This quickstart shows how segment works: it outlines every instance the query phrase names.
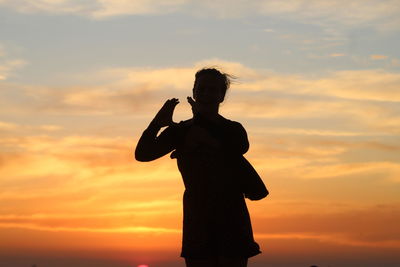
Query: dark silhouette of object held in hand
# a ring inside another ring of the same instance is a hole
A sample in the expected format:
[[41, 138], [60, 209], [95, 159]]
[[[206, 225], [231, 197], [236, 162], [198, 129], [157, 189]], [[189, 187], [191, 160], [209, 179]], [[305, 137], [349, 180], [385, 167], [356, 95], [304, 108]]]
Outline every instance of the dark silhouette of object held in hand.
[[[182, 176], [185, 187], [183, 199], [183, 235], [181, 256], [185, 258], [186, 266], [191, 267], [201, 266], [212, 267], [246, 267], [248, 258], [260, 254], [259, 245], [254, 241], [250, 219], [244, 198], [244, 185], [247, 177], [241, 177], [244, 172], [240, 168], [245, 160], [243, 156], [249, 149], [249, 145], [246, 131], [240, 123], [226, 119], [219, 114], [219, 105], [223, 102], [226, 92], [233, 77], [212, 68], [199, 70], [196, 74], [193, 90], [193, 97], [186, 97], [193, 111], [193, 118], [177, 123], [173, 122], [172, 115], [179, 100], [175, 98], [167, 100], [143, 133], [136, 147], [135, 156], [138, 161], [151, 161], [161, 157], [171, 152], [170, 157], [177, 160], [178, 168]], [[260, 179], [262, 186], [261, 196], [257, 196], [253, 199], [259, 199], [266, 196], [268, 192]], [[162, 127], [167, 128], [157, 135]], [[253, 173], [258, 177], [256, 173], [253, 168]]]

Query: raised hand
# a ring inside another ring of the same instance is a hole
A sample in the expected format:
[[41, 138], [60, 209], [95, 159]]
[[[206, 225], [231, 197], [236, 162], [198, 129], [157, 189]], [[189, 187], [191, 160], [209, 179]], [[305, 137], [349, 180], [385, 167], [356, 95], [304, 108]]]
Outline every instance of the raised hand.
[[177, 98], [173, 98], [167, 100], [158, 112], [153, 120], [159, 127], [171, 126], [170, 125], [174, 124], [173, 119], [173, 113], [175, 108], [178, 103], [179, 105], [179, 101]]
[[188, 96], [187, 99], [188, 102], [191, 106], [193, 115], [194, 115], [198, 113], [199, 113], [199, 109], [198, 104], [194, 101], [192, 97]]

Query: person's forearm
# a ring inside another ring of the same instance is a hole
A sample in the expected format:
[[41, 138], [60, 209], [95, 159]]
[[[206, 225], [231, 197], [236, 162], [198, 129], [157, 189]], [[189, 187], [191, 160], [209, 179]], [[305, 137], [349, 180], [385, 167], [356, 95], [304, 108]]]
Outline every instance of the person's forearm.
[[153, 155], [154, 153], [157, 135], [161, 128], [153, 119], [147, 128], [146, 128], [142, 134], [142, 135], [139, 140], [135, 150], [135, 159], [139, 161], [150, 161], [154, 159]]

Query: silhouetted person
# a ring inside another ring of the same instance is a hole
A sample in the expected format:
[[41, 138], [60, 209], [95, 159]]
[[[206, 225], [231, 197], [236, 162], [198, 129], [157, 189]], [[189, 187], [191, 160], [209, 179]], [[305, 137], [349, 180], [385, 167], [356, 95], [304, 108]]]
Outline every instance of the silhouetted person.
[[[247, 152], [249, 145], [246, 131], [240, 123], [226, 119], [219, 114], [219, 104], [224, 101], [225, 94], [230, 85], [231, 76], [214, 69], [201, 69], [196, 73], [192, 97], [187, 98], [192, 108], [194, 118], [178, 123], [174, 123], [172, 118], [174, 110], [179, 101], [175, 98], [167, 100], [143, 133], [136, 147], [135, 156], [138, 161], [151, 161], [161, 157], [171, 152], [171, 158], [176, 158], [178, 167], [184, 181], [185, 189], [183, 200], [184, 211], [183, 226], [183, 235], [181, 256], [185, 258], [187, 267], [220, 267], [224, 266], [235, 267], [246, 267], [248, 258], [261, 253], [258, 244], [254, 241], [250, 219], [242, 191], [237, 182], [233, 158]], [[168, 127], [157, 136], [161, 128]]]

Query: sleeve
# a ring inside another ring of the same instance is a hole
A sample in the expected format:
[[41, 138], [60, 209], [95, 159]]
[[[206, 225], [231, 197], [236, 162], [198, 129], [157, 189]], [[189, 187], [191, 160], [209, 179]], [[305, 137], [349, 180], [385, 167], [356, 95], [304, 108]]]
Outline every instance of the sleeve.
[[243, 155], [244, 154], [248, 151], [249, 147], [249, 143], [246, 130], [245, 129], [240, 123], [236, 122], [231, 122], [231, 124], [224, 132], [224, 137], [222, 143], [223, 148], [230, 153], [239, 154]]
[[160, 131], [160, 127], [152, 121], [145, 131], [143, 133], [139, 140], [135, 150], [135, 156], [136, 160], [144, 162], [151, 161], [159, 158], [167, 154], [175, 149], [177, 126], [173, 125], [166, 128], [161, 134], [157, 136], [158, 132]]

